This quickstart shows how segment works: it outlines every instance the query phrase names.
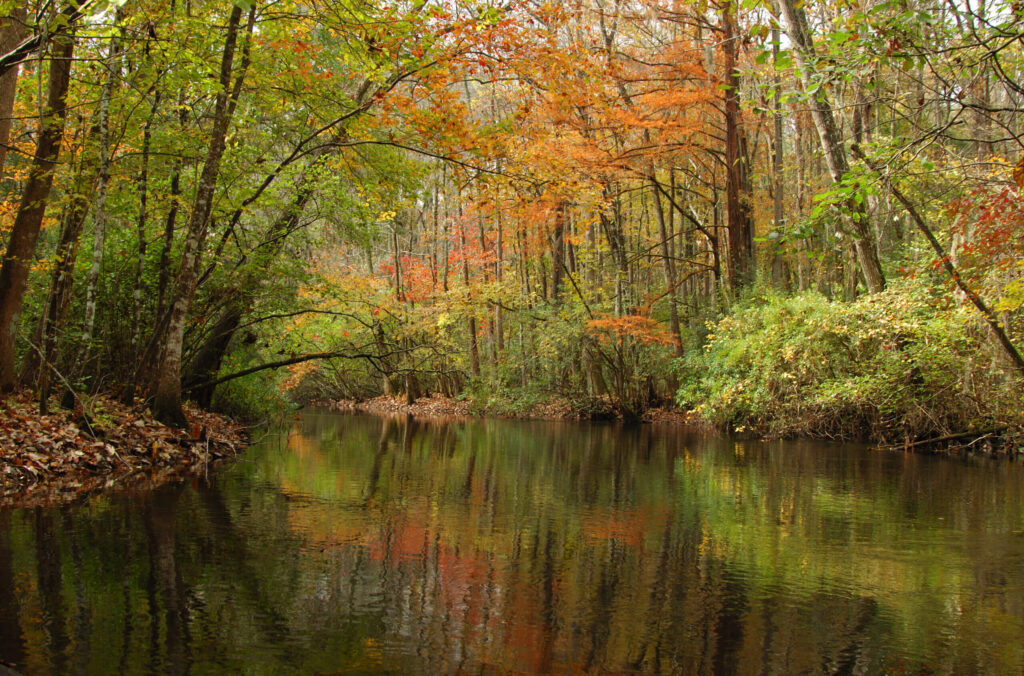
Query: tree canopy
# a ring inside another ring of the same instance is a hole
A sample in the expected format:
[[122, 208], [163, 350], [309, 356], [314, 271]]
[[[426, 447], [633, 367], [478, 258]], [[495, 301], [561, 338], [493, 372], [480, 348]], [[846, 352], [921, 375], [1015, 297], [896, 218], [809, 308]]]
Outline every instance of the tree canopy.
[[[777, 395], [726, 342], [745, 321], [749, 335], [797, 321], [786, 298], [811, 294], [846, 308], [815, 311], [831, 318], [856, 315], [855, 337], [814, 358], [797, 343], [764, 341], [783, 364], [793, 359], [866, 359], [837, 389], [855, 393], [857, 378], [889, 372], [873, 360], [903, 364], [875, 385], [933, 392], [950, 388], [976, 403], [975, 416], [995, 425], [1019, 414], [1024, 255], [1020, 192], [1024, 183], [1024, 18], [1020, 4], [883, 1], [533, 0], [397, 0], [66, 2], [0, 2], [0, 231], [5, 254], [0, 272], [0, 388], [33, 387], [44, 409], [52, 394], [106, 391], [146, 400], [163, 421], [181, 423], [181, 397], [237, 410], [277, 395], [308, 399], [436, 392], [523, 404], [557, 394], [585, 408], [609, 405], [631, 416], [676, 397], [688, 405], [731, 396], [717, 411], [732, 424], [767, 412], [745, 393]], [[922, 368], [932, 336], [910, 319], [942, 323], [940, 340], [964, 367], [953, 374]], [[934, 415], [912, 434], [929, 434], [973, 422]]]

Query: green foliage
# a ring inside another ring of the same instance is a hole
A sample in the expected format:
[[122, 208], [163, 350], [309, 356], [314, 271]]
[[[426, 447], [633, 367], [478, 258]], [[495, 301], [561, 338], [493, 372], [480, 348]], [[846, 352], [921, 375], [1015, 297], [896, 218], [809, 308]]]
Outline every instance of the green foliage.
[[[212, 409], [239, 420], [252, 421], [266, 421], [279, 418], [284, 412], [294, 408], [293, 404], [281, 394], [284, 374], [275, 374], [269, 371], [263, 373], [261, 377], [240, 378], [225, 383], [216, 388]], [[254, 365], [259, 360], [245, 358], [236, 352], [230, 359], [224, 372], [238, 370]]]
[[916, 280], [894, 281], [888, 291], [849, 302], [831, 301], [813, 292], [787, 297], [768, 294], [738, 306], [712, 328], [703, 351], [692, 350], [677, 366], [683, 384], [677, 397], [680, 404], [692, 407], [711, 422], [738, 430], [781, 437], [801, 434], [840, 438], [869, 438], [876, 441], [934, 437], [954, 431], [997, 427], [1017, 418], [1021, 400], [997, 362], [985, 356], [984, 338], [971, 311], [950, 305], [941, 291], [935, 291]]

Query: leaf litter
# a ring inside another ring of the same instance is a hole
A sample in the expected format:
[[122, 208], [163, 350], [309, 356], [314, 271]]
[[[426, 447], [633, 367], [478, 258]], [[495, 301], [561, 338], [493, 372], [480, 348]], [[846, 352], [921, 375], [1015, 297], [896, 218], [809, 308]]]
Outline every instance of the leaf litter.
[[37, 402], [29, 391], [20, 391], [0, 401], [0, 508], [37, 506], [67, 502], [98, 491], [160, 484], [204, 474], [213, 466], [235, 457], [247, 442], [245, 428], [225, 417], [186, 405], [187, 428], [179, 429], [164, 425], [139, 406], [130, 407], [110, 398], [98, 396], [91, 399], [88, 412], [59, 410], [47, 415], [39, 415]]

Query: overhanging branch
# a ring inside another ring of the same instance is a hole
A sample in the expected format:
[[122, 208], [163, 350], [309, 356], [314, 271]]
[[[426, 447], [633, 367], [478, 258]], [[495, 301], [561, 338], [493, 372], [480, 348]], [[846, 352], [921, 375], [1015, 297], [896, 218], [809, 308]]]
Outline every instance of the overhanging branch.
[[372, 362], [381, 359], [379, 355], [368, 353], [354, 353], [346, 351], [327, 352], [313, 353], [290, 357], [292, 358], [262, 364], [214, 379], [182, 388], [184, 392], [190, 392], [204, 388], [216, 386], [232, 380], [265, 370], [275, 369], [308, 361], [338, 358], [355, 359], [366, 359]]

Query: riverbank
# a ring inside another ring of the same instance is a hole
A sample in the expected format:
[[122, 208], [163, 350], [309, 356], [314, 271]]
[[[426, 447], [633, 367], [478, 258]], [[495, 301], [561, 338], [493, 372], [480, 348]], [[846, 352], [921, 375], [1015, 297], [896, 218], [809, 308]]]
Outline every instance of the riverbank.
[[[313, 404], [337, 411], [354, 411], [377, 414], [406, 415], [421, 417], [471, 418], [484, 417], [531, 420], [621, 420], [624, 416], [608, 401], [599, 399], [582, 406], [561, 398], [556, 397], [528, 406], [514, 407], [502, 402], [488, 404], [466, 399], [462, 400], [435, 395], [418, 398], [410, 403], [400, 396], [380, 396], [366, 400], [337, 400], [317, 402]], [[650, 422], [681, 424], [704, 424], [700, 419], [682, 410], [666, 407], [659, 407], [646, 410], [641, 417], [642, 422]]]
[[171, 428], [155, 420], [141, 406], [130, 407], [104, 396], [90, 398], [84, 410], [72, 411], [58, 410], [48, 415], [39, 415], [37, 401], [27, 392], [17, 392], [0, 401], [0, 507], [25, 507], [66, 502], [97, 491], [134, 486], [152, 486], [205, 473], [214, 464], [235, 456], [246, 444], [245, 429], [223, 416], [202, 411], [190, 406], [185, 409], [189, 424], [186, 429]]
[[[380, 396], [366, 400], [340, 400], [316, 402], [312, 405], [340, 412], [359, 412], [380, 415], [408, 415], [427, 418], [495, 418], [560, 421], [622, 420], [623, 416], [607, 401], [587, 407], [576, 406], [564, 399], [554, 398], [530, 407], [515, 409], [505, 406], [487, 406], [471, 400], [462, 400], [433, 395], [408, 403], [402, 396]], [[877, 449], [889, 451], [909, 451], [955, 455], [970, 453], [986, 455], [1019, 455], [1024, 447], [1024, 429], [1009, 426], [996, 429], [978, 429], [914, 439], [906, 437], [900, 442], [872, 440], [866, 430], [864, 437], [846, 437], [836, 438], [810, 432], [784, 437], [762, 430], [724, 428], [701, 417], [697, 412], [668, 407], [648, 409], [641, 416], [641, 422], [696, 426], [717, 430], [722, 433], [759, 438], [801, 438], [874, 443]]]

